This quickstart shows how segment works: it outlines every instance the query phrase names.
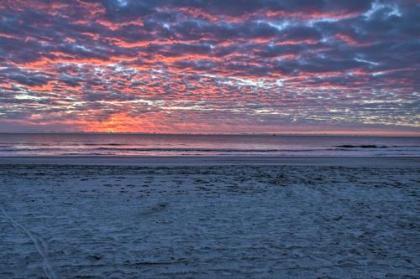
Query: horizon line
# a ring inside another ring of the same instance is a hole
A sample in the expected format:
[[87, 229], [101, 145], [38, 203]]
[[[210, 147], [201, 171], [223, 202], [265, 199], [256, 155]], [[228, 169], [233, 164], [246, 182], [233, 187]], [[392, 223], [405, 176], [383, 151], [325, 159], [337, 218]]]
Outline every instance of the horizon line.
[[370, 135], [366, 133], [356, 133], [352, 134], [340, 133], [313, 133], [309, 132], [285, 133], [156, 133], [134, 132], [98, 132], [76, 131], [65, 131], [61, 132], [57, 131], [18, 131], [16, 132], [0, 132], [0, 135], [5, 134], [77, 134], [84, 135], [82, 134], [103, 135], [127, 135], [162, 136], [321, 136], [332, 136], [343, 137], [347, 136], [362, 137], [420, 137], [420, 134], [414, 133], [391, 134], [387, 133], [382, 134], [376, 133]]

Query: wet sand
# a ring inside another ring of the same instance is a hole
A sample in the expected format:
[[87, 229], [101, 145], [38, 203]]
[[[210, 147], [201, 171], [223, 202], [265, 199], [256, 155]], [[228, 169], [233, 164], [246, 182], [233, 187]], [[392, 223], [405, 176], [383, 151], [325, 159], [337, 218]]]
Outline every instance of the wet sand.
[[406, 168], [411, 167], [420, 168], [420, 157], [293, 157], [259, 156], [184, 156], [180, 157], [162, 156], [114, 156], [110, 157], [104, 156], [66, 156], [68, 157], [41, 156], [37, 157], [0, 157], [0, 165], [27, 164], [31, 164], [40, 165], [45, 164], [50, 165], [92, 165], [121, 166], [203, 166], [250, 165], [256, 166], [261, 165], [290, 165], [313, 166], [335, 166], [358, 167], [373, 167], [371, 168], [385, 167], [389, 168], [393, 167]]

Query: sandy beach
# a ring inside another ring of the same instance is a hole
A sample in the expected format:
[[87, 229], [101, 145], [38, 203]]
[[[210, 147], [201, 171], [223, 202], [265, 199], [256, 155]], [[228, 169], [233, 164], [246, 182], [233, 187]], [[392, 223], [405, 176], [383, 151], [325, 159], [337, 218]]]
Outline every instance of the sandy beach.
[[127, 165], [80, 165], [68, 164], [47, 164], [41, 160], [37, 164], [27, 158], [4, 159], [0, 159], [0, 278], [418, 278], [420, 265], [419, 248], [419, 160], [414, 158], [326, 159], [290, 159], [263, 165], [250, 159], [235, 165], [228, 165], [213, 158], [212, 164], [174, 164], [171, 160], [155, 158], [154, 166], [146, 166], [147, 158], [140, 159]]

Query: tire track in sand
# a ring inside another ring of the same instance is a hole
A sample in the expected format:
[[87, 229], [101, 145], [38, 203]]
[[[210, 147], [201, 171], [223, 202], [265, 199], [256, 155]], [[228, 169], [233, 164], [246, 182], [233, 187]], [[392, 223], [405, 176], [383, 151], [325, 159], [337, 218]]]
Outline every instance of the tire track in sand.
[[20, 229], [21, 230], [30, 238], [34, 245], [39, 255], [41, 256], [42, 260], [42, 266], [45, 276], [49, 279], [57, 279], [59, 278], [54, 271], [48, 259], [48, 247], [44, 240], [40, 237], [35, 236], [31, 231], [26, 228], [26, 227], [19, 223], [4, 210], [4, 208], [0, 208], [3, 215], [16, 229]]

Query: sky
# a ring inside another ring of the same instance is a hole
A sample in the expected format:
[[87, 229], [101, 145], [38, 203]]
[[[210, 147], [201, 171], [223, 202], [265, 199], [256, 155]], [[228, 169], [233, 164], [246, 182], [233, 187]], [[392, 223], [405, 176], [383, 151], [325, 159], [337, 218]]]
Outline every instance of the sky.
[[209, 133], [248, 133], [365, 134], [420, 135], [420, 2], [415, 0], [385, 1], [355, 0], [208, 0], [68, 0], [64, 1], [28, 0], [0, 0], [0, 132], [76, 132]]

